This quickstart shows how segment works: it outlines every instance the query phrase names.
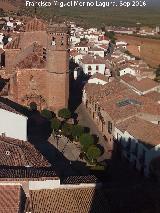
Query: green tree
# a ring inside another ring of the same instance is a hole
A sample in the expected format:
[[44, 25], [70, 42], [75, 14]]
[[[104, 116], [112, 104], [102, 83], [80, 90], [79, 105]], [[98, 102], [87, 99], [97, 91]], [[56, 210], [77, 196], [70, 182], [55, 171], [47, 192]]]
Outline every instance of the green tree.
[[53, 118], [53, 114], [50, 110], [46, 109], [44, 109], [41, 111], [41, 115], [49, 120], [51, 120]]
[[82, 147], [84, 152], [87, 152], [88, 148], [92, 145], [94, 144], [94, 140], [93, 136], [89, 135], [91, 134], [85, 133], [81, 135], [80, 138], [80, 143]]
[[58, 111], [58, 116], [66, 120], [70, 118], [71, 118], [71, 113], [69, 109], [65, 108], [61, 109]]
[[31, 102], [30, 105], [30, 110], [33, 111], [37, 111], [37, 104], [35, 102]]
[[61, 121], [59, 119], [55, 118], [54, 117], [51, 121], [51, 128], [55, 131], [59, 130], [59, 129], [61, 125]]
[[65, 136], [69, 137], [67, 136], [71, 136], [72, 132], [72, 127], [73, 125], [66, 123], [64, 123], [62, 127], [62, 132]]
[[90, 161], [91, 159], [92, 164], [94, 161], [98, 161], [97, 160], [100, 156], [101, 155], [101, 151], [97, 146], [93, 145], [89, 147], [87, 151], [87, 156]]
[[84, 132], [84, 127], [83, 127], [79, 125], [73, 125], [72, 130], [72, 135], [75, 140], [79, 140], [78, 139]]
[[156, 70], [156, 77], [159, 77], [160, 75], [160, 64]]

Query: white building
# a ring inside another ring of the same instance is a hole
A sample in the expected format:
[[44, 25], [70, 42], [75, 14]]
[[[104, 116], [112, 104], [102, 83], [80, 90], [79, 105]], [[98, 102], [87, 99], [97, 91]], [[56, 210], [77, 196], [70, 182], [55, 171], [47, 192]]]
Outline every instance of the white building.
[[75, 45], [75, 44], [80, 42], [80, 37], [76, 36], [72, 36], [71, 35], [70, 40], [71, 45]]
[[27, 117], [26, 117], [23, 115], [18, 113], [18, 112], [7, 105], [1, 102], [0, 103], [0, 120], [1, 118], [0, 127], [0, 135], [7, 137], [13, 138], [21, 140], [27, 141]]
[[74, 48], [77, 52], [82, 53], [88, 54], [88, 52], [89, 48], [88, 43], [83, 43], [85, 44], [81, 43], [77, 43]]
[[95, 46], [91, 48], [90, 48], [88, 52], [93, 55], [102, 57], [103, 59], [104, 57], [104, 50], [101, 48], [95, 47]]
[[89, 78], [88, 83], [100, 84], [103, 85], [109, 82], [109, 81], [108, 77], [104, 76], [103, 74], [97, 73], [93, 75], [92, 75], [90, 79]]
[[126, 74], [129, 74], [135, 76], [136, 75], [136, 71], [135, 70], [128, 67], [127, 68], [120, 70], [119, 71], [120, 76], [122, 76]]
[[151, 161], [158, 156], [160, 156], [160, 126], [138, 118], [137, 117], [133, 117], [120, 123], [116, 125], [114, 133], [114, 137], [117, 142], [121, 145], [121, 152], [123, 156], [129, 160], [129, 161], [133, 166], [133, 167], [142, 172], [145, 176], [149, 175], [149, 169]]
[[105, 64], [105, 60], [102, 58], [97, 56], [93, 56], [87, 55], [85, 56], [84, 56], [80, 63], [81, 67], [82, 67], [83, 71], [86, 75], [92, 75], [96, 73], [99, 73], [105, 75], [106, 66]]
[[125, 49], [127, 48], [127, 43], [123, 41], [117, 41], [116, 44], [117, 47], [121, 46], [122, 47]]

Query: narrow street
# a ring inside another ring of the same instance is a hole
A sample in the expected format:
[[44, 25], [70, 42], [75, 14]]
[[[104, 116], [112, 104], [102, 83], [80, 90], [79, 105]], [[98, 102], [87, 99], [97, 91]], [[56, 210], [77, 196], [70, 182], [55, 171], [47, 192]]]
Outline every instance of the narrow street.
[[106, 142], [103, 137], [99, 130], [98, 129], [88, 113], [85, 109], [85, 108], [82, 103], [81, 103], [79, 107], [77, 108], [76, 112], [78, 115], [79, 124], [80, 124], [85, 127], [89, 127], [90, 131], [91, 134], [93, 135], [97, 135], [99, 140], [98, 139], [98, 144], [100, 144], [105, 150], [104, 154], [100, 157], [99, 161], [105, 160], [110, 158], [110, 155], [106, 147]]

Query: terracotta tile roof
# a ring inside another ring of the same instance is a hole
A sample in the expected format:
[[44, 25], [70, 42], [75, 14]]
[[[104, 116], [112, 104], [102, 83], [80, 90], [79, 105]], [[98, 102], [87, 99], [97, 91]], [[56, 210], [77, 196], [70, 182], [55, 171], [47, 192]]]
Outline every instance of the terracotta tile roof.
[[93, 47], [88, 51], [105, 51], [101, 48], [100, 48], [93, 46], [95, 47]]
[[108, 82], [109, 80], [107, 79], [109, 78], [104, 75], [100, 73], [96, 73], [92, 75], [90, 79], [98, 78], [98, 79]]
[[15, 110], [15, 109], [10, 106], [7, 106], [9, 105], [2, 103], [0, 100], [0, 109], [3, 109], [8, 111], [11, 112], [22, 115], [22, 113], [20, 113], [20, 112]]
[[44, 59], [36, 54], [37, 53], [32, 53], [30, 54], [23, 60], [19, 62], [19, 63], [15, 66], [21, 69], [37, 68], [40, 69], [40, 68], [44, 68], [46, 65], [46, 63]]
[[0, 136], [0, 157], [1, 155], [0, 161], [0, 165], [17, 166], [24, 166], [41, 167], [50, 166], [49, 162], [42, 156], [38, 150], [36, 150], [34, 146], [28, 142], [24, 141], [21, 141], [16, 139], [4, 137]]
[[1, 47], [0, 50], [0, 55], [4, 53], [4, 51]]
[[3, 213], [17, 213], [21, 211], [22, 211], [20, 202], [21, 200], [21, 187], [19, 186], [13, 185], [15, 186], [11, 185], [0, 185], [0, 212]]
[[160, 104], [156, 103], [155, 101], [148, 97], [142, 96], [140, 96], [129, 88], [129, 87], [122, 83], [116, 80], [113, 81], [108, 83], [104, 85], [92, 84], [86, 84], [85, 86], [85, 90], [87, 94], [88, 99], [92, 98], [91, 99], [92, 101], [97, 102], [101, 109], [108, 113], [115, 122], [118, 122], [124, 119], [135, 116], [136, 114], [145, 113], [153, 115], [160, 115]]
[[70, 50], [70, 56], [76, 56], [81, 54], [76, 51], [76, 50], [72, 50], [71, 52]]
[[122, 76], [121, 79], [122, 80], [129, 84], [130, 82], [135, 81], [136, 81], [136, 77], [130, 74], [126, 74]]
[[25, 167], [1, 166], [0, 164], [0, 181], [14, 181], [31, 180], [40, 180], [55, 179], [59, 179], [56, 173], [54, 168], [52, 167]]
[[86, 176], [70, 176], [61, 180], [61, 184], [74, 184], [89, 183], [95, 183], [99, 182], [97, 178], [93, 175], [90, 175]]
[[45, 22], [41, 20], [36, 18], [37, 17], [34, 18], [30, 21], [26, 23], [25, 27], [25, 31], [29, 32], [32, 31], [42, 31], [46, 30], [47, 25], [45, 24], [47, 23], [43, 23]]
[[145, 91], [149, 90], [155, 87], [159, 86], [158, 82], [155, 82], [154, 80], [147, 78], [143, 78], [143, 79], [139, 81], [135, 81], [131, 82], [132, 87], [133, 86], [140, 91], [144, 92]]
[[120, 129], [122, 132], [126, 131], [130, 134], [135, 138], [142, 142], [143, 143], [147, 145], [150, 145], [155, 146], [159, 144], [160, 144], [160, 126], [147, 121], [141, 119], [137, 117], [132, 117], [134, 118], [128, 119], [120, 123], [115, 126]]
[[137, 78], [129, 74], [127, 74], [123, 76], [122, 75], [121, 79], [138, 90], [142, 92], [147, 91], [155, 87], [159, 86], [159, 83], [158, 83], [153, 80], [149, 78], [144, 78], [140, 80], [137, 80]]
[[4, 47], [6, 49], [19, 49], [20, 48], [19, 43], [20, 45], [20, 35], [18, 35], [18, 36], [14, 38], [11, 42], [7, 43]]
[[95, 213], [107, 213], [109, 212], [109, 208], [108, 203], [104, 195], [101, 190], [102, 189], [98, 189], [86, 187], [87, 188], [73, 188], [67, 189], [69, 188], [51, 190], [47, 190], [31, 191], [30, 194], [32, 205], [32, 206], [34, 213], [38, 213], [43, 212], [48, 213], [52, 212], [57, 213], [86, 213], [90, 212]]
[[89, 46], [88, 43], [87, 43], [79, 42], [81, 43], [77, 43], [76, 42], [75, 47], [88, 47]]
[[155, 91], [148, 93], [143, 96], [147, 97], [156, 102], [160, 101], [160, 93], [159, 93]]

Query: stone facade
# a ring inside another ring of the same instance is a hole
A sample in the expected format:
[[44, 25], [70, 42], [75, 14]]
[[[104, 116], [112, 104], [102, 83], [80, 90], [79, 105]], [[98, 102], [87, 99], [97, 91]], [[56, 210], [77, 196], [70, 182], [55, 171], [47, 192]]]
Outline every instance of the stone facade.
[[[49, 25], [45, 30], [44, 24], [35, 18], [34, 20], [27, 25], [28, 32], [23, 32], [20, 36], [19, 42], [14, 45], [14, 39], [11, 44], [7, 44], [6, 49], [6, 73], [10, 73], [10, 83], [9, 98], [14, 101], [20, 104], [29, 106], [30, 102], [35, 102], [40, 110], [44, 108], [55, 110], [68, 106], [69, 90], [69, 51], [68, 53], [69, 42], [68, 29], [66, 25], [62, 24], [55, 24]], [[34, 28], [34, 23], [36, 25]]]

